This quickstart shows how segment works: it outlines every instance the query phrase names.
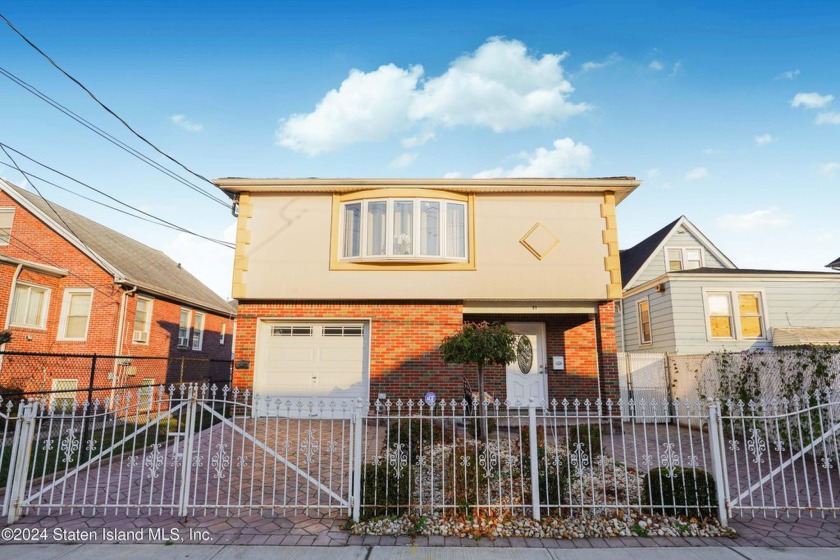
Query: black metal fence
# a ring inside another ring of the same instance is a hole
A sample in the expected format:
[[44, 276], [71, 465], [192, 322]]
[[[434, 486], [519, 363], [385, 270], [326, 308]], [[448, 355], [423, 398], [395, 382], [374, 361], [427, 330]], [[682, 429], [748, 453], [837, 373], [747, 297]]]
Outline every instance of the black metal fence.
[[13, 352], [0, 352], [0, 396], [6, 402], [22, 397], [50, 395], [51, 400], [83, 402], [92, 402], [97, 399], [113, 398], [114, 392], [130, 388], [178, 385], [185, 383], [231, 384], [232, 361], [228, 360], [165, 356], [161, 357], [100, 355], [94, 354], [68, 354]]

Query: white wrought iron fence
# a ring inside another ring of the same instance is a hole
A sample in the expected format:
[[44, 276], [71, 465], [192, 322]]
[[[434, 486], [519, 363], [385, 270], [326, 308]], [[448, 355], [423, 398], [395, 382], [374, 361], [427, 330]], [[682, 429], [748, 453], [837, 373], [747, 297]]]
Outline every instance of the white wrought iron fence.
[[[349, 514], [356, 520], [385, 515], [483, 511], [535, 517], [644, 510], [687, 516], [716, 515], [724, 524], [731, 515], [829, 515], [840, 511], [840, 448], [840, 392], [827, 391], [754, 402], [671, 401], [667, 399], [554, 401], [547, 405], [496, 402], [475, 408], [468, 403], [451, 401], [427, 404], [423, 401], [368, 402], [261, 397], [235, 389], [184, 385], [61, 409], [48, 401], [0, 402], [0, 488], [5, 488], [2, 513], [11, 523], [26, 513], [51, 514], [78, 511], [87, 516], [106, 513], [199, 515], [282, 514], [311, 510]], [[623, 419], [627, 407], [637, 412], [631, 422]]]

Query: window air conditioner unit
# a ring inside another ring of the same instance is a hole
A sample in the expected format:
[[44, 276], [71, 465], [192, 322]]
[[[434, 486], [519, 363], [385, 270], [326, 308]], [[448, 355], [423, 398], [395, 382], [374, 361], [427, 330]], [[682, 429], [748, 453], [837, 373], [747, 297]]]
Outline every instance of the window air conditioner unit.
[[133, 334], [133, 341], [138, 342], [144, 343], [148, 342], [148, 332], [142, 331], [134, 331]]
[[179, 336], [178, 341], [178, 346], [181, 347], [188, 347], [189, 343], [189, 338], [188, 336], [184, 337]]

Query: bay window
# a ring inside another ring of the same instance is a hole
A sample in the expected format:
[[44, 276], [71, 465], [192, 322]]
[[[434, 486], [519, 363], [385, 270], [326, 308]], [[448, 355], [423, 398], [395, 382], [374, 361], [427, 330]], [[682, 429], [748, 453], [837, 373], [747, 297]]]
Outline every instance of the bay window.
[[344, 260], [375, 261], [379, 260], [450, 261], [466, 261], [469, 256], [467, 247], [468, 241], [467, 206], [466, 202], [435, 199], [414, 198], [410, 199], [395, 198], [363, 200], [348, 202], [341, 204], [340, 219], [339, 259]]

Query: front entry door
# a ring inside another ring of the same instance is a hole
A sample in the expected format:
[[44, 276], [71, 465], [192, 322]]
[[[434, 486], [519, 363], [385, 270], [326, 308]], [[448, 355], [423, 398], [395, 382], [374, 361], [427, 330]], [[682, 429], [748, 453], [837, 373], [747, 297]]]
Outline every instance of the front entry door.
[[517, 335], [515, 346], [516, 360], [506, 365], [506, 376], [507, 400], [514, 406], [527, 406], [532, 398], [536, 404], [542, 406], [547, 403], [547, 394], [545, 328], [545, 323], [508, 323], [507, 326]]

